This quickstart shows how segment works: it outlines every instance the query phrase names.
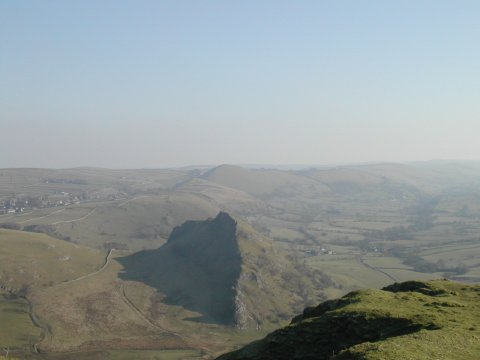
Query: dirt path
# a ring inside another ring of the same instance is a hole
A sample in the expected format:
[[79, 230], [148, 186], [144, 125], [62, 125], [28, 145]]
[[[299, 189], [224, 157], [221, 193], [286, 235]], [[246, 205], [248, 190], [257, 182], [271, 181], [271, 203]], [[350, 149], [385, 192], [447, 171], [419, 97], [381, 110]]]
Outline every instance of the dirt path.
[[82, 217], [76, 219], [70, 220], [58, 221], [50, 224], [52, 225], [56, 225], [64, 223], [71, 223], [84, 220], [91, 216], [97, 209], [97, 207], [94, 208], [94, 209], [89, 212], [89, 213]]
[[149, 324], [151, 326], [163, 332], [169, 333], [170, 334], [179, 336], [176, 332], [169, 331], [158, 325], [154, 323], [146, 317], [138, 307], [130, 301], [130, 300], [126, 295], [124, 287], [124, 286], [123, 282], [118, 290], [119, 294], [124, 303], [134, 312], [145, 322]]
[[79, 277], [75, 279], [64, 282], [58, 284], [53, 286], [54, 287], [62, 286], [65, 285], [82, 280], [98, 274], [106, 269], [110, 263], [112, 254], [115, 249], [110, 249], [107, 254], [104, 265], [99, 269], [93, 272]]
[[125, 304], [141, 319], [146, 323], [156, 329], [166, 334], [177, 337], [183, 340], [189, 347], [205, 351], [206, 353], [210, 350], [208, 348], [200, 345], [196, 342], [192, 342], [192, 340], [185, 336], [178, 333], [174, 331], [169, 330], [161, 326], [156, 324], [146, 317], [143, 313], [128, 297], [125, 292], [124, 285], [122, 282], [120, 286], [117, 290], [119, 295]]
[[358, 260], [361, 264], [370, 269], [381, 273], [387, 277], [395, 282], [398, 282], [398, 280], [391, 275], [379, 268], [375, 267], [372, 266], [366, 263], [365, 262], [364, 258], [360, 256], [357, 256], [357, 262]]
[[58, 213], [62, 212], [66, 210], [66, 208], [64, 208], [59, 210], [53, 211], [53, 212], [46, 215], [34, 218], [29, 219], [19, 222], [19, 224], [21, 224], [29, 222], [36, 220], [42, 219]]

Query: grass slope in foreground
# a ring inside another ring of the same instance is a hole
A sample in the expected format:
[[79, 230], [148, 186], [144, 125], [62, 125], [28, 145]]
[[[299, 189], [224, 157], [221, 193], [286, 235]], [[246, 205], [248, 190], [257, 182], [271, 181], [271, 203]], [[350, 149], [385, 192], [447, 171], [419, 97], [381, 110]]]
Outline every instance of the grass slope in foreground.
[[315, 307], [305, 309], [303, 314], [293, 319], [290, 325], [268, 335], [263, 339], [250, 344], [240, 350], [221, 356], [218, 360], [261, 359], [360, 359], [364, 360], [413, 359], [451, 359], [472, 360], [480, 358], [480, 286], [471, 286], [444, 280], [427, 282], [412, 281], [391, 285], [381, 290], [364, 290], [352, 292], [339, 299], [327, 301]]

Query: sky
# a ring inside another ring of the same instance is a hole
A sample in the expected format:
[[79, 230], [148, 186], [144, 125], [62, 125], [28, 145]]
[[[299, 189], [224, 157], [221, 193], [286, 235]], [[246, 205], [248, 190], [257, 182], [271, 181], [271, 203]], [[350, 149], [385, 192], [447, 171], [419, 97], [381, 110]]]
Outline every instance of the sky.
[[403, 1], [349, 0], [322, 1], [318, 0], [217, 0], [80, 0], [74, 1], [0, 0], [0, 167], [64, 167], [91, 166], [114, 168], [156, 168], [192, 165], [239, 164], [334, 164], [389, 161], [398, 162], [437, 159], [480, 159], [480, 1], [407, 0]]

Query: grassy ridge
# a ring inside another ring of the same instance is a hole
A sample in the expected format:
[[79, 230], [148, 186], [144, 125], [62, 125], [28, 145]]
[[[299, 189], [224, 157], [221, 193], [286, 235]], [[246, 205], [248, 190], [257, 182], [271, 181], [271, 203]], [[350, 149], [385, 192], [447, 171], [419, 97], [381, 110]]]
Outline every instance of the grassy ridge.
[[253, 343], [235, 352], [221, 356], [218, 360], [302, 359], [356, 359], [360, 360], [421, 359], [454, 359], [471, 360], [478, 359], [480, 355], [480, 329], [477, 324], [480, 319], [480, 286], [472, 286], [441, 280], [429, 282], [419, 282], [413, 281], [392, 285], [380, 290], [364, 290], [352, 292], [339, 299], [325, 302], [314, 308], [307, 308], [302, 315], [295, 317], [290, 325], [272, 333], [262, 340]]

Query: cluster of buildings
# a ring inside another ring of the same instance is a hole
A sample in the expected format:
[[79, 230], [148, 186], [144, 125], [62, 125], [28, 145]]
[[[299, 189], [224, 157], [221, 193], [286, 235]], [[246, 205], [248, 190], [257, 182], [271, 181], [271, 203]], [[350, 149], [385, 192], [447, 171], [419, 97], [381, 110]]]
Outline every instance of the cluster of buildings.
[[27, 210], [35, 210], [35, 209], [70, 205], [73, 204], [78, 204], [82, 201], [79, 196], [70, 194], [65, 192], [60, 192], [52, 195], [32, 196], [24, 196], [20, 195], [16, 196], [11, 196], [7, 198], [0, 198], [0, 215], [21, 213]]

